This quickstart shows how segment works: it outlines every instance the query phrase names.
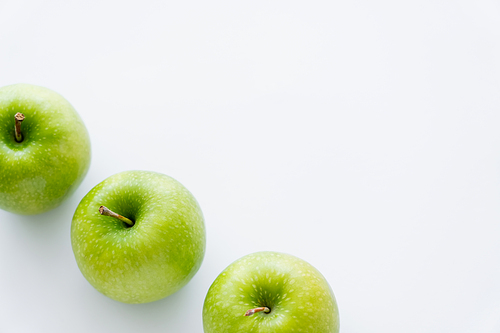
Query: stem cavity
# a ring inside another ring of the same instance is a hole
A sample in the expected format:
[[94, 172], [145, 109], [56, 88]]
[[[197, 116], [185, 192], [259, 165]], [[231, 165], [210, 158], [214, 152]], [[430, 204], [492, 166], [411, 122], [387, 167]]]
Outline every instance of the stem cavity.
[[114, 212], [110, 210], [106, 207], [104, 206], [100, 206], [99, 211], [101, 215], [108, 216], [116, 218], [129, 225], [129, 226], [133, 226], [134, 224], [135, 223], [131, 220]]
[[256, 313], [260, 312], [269, 313], [271, 310], [267, 307], [261, 307], [257, 308], [248, 310], [245, 314], [245, 316], [250, 316]]
[[21, 124], [22, 122], [25, 118], [24, 114], [18, 112], [18, 113], [15, 114], [15, 138], [17, 142], [21, 142], [23, 141], [23, 137], [21, 131]]

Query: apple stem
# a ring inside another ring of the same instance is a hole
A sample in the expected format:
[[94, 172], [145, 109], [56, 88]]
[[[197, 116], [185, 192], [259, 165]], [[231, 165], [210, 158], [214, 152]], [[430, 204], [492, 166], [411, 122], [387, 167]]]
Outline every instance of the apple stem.
[[110, 210], [106, 207], [104, 206], [100, 206], [99, 211], [101, 215], [113, 217], [118, 219], [126, 223], [131, 226], [135, 225], [133, 221]]
[[21, 131], [21, 124], [22, 122], [25, 118], [24, 114], [18, 112], [18, 113], [15, 114], [15, 138], [17, 142], [21, 142], [23, 139], [23, 137]]
[[248, 310], [245, 314], [245, 316], [250, 316], [258, 312], [270, 313], [268, 312], [272, 311], [267, 307], [261, 307], [257, 308]]

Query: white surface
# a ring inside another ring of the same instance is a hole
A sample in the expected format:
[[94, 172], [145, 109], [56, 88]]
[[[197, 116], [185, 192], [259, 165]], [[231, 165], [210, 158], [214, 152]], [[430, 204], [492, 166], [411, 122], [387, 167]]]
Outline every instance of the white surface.
[[[58, 209], [39, 216], [23, 217], [0, 211], [0, 332], [202, 332], [201, 306], [210, 284], [227, 265], [247, 253], [263, 250], [286, 251], [310, 262], [326, 276], [338, 298], [342, 333], [500, 332], [500, 4], [499, 0], [424, 1], [170, 1], [0, 1], [0, 86], [21, 82], [41, 85], [59, 92], [75, 106], [88, 126], [94, 150], [90, 172], [76, 193]], [[93, 289], [81, 275], [72, 255], [69, 233], [72, 215], [81, 198], [96, 184], [114, 173], [134, 168], [167, 173], [182, 182], [198, 198], [206, 218], [208, 243], [204, 263], [196, 276], [183, 290], [165, 300], [143, 305], [127, 305], [110, 300]]]

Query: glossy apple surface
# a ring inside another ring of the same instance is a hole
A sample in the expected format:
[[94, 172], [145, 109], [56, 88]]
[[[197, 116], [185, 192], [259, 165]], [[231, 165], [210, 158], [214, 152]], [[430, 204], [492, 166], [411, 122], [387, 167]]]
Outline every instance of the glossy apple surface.
[[[339, 318], [337, 304], [333, 293], [328, 283], [319, 271], [305, 261], [291, 255], [274, 252], [258, 252], [244, 257], [238, 260], [225, 269], [212, 284], [206, 297], [203, 309], [203, 324], [205, 333], [234, 333], [238, 332], [253, 333], [288, 333], [292, 332], [313, 333], [337, 333], [339, 329]], [[244, 316], [248, 310], [267, 306], [269, 313], [259, 312], [249, 316]]]
[[[71, 236], [73, 251], [79, 268], [90, 284], [103, 294], [113, 299], [126, 303], [142, 303], [151, 302], [165, 297], [175, 292], [185, 285], [195, 274], [201, 265], [205, 250], [205, 229], [203, 216], [200, 207], [191, 193], [181, 184], [172, 178], [159, 173], [143, 171], [128, 171], [111, 176], [93, 188], [81, 201], [74, 215], [71, 228]], [[113, 217], [102, 216], [99, 211], [100, 206], [105, 206], [110, 210], [133, 221], [135, 225], [131, 226]]]
[[[46, 88], [25, 84], [17, 84], [0, 88], [0, 208], [13, 213], [30, 215], [45, 212], [58, 206], [76, 189], [83, 179], [87, 172], [90, 164], [91, 154], [89, 136], [84, 124], [72, 105], [60, 95]], [[19, 112], [26, 115], [21, 127], [22, 139], [21, 143], [16, 141], [15, 132], [15, 115]]]

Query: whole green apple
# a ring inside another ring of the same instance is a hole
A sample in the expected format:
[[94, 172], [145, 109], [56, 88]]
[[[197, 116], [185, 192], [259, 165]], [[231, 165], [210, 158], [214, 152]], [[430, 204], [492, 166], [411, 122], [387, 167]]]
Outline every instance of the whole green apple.
[[126, 303], [142, 303], [151, 302], [165, 297], [175, 292], [188, 283], [201, 266], [205, 250], [205, 229], [203, 216], [200, 207], [191, 193], [181, 184], [172, 178], [159, 173], [143, 171], [128, 171], [111, 176], [93, 188], [81, 201], [74, 215], [71, 228], [71, 240], [76, 261], [84, 277], [99, 291], [112, 299]]
[[72, 105], [60, 95], [46, 88], [25, 84], [17, 84], [0, 88], [0, 208], [10, 212], [29, 215], [41, 213], [57, 207], [77, 188], [86, 174], [90, 165], [91, 153], [89, 136], [84, 124]]
[[318, 270], [306, 262], [296, 257], [286, 254], [274, 252], [258, 252], [244, 257], [238, 260], [225, 269], [217, 278], [211, 286], [205, 300], [203, 310], [203, 324], [205, 333], [286, 333], [294, 332], [313, 333], [337, 333], [339, 329], [339, 318], [337, 304], [333, 293], [328, 283]]

